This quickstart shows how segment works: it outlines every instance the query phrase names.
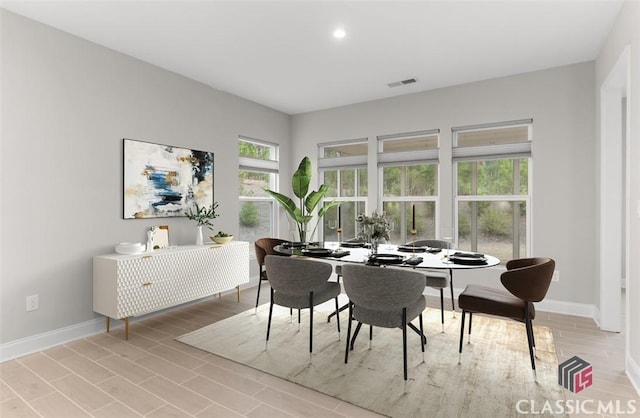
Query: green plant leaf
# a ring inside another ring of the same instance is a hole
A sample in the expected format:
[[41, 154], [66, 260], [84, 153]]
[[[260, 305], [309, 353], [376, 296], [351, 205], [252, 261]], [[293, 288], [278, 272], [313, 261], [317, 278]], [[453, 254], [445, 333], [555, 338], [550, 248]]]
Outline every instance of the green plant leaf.
[[295, 196], [300, 199], [304, 199], [308, 192], [310, 181], [311, 181], [312, 171], [310, 159], [308, 157], [304, 157], [300, 163], [297, 169], [292, 178], [292, 188]]
[[299, 210], [296, 205], [291, 198], [280, 193], [265, 188], [264, 190], [280, 203], [280, 204], [287, 212], [293, 219], [296, 219], [295, 210]]
[[327, 203], [326, 203], [319, 209], [318, 213], [318, 217], [320, 218], [326, 214], [328, 210], [329, 210], [334, 207], [339, 206], [341, 202], [337, 201], [332, 201]]
[[305, 200], [305, 207], [307, 212], [311, 213], [315, 209], [318, 204], [324, 197], [328, 190], [328, 186], [324, 185], [321, 185], [318, 191], [312, 191]]
[[199, 226], [205, 226], [209, 228], [209, 229], [213, 229], [213, 224], [212, 220], [220, 216], [216, 211], [218, 207], [218, 202], [213, 202], [210, 207], [203, 206], [199, 206], [197, 202], [195, 202], [195, 210], [190, 206], [184, 213], [187, 218], [191, 220], [195, 220]]
[[[282, 194], [266, 188], [264, 190], [269, 194], [284, 208], [291, 219], [297, 223], [297, 229], [302, 240], [309, 224], [313, 219], [313, 212], [318, 205], [324, 198], [329, 189], [327, 185], [321, 185], [317, 191], [308, 192], [312, 174], [311, 160], [305, 156], [300, 163], [297, 170], [292, 177], [292, 189], [295, 195], [299, 200], [299, 206], [289, 197]], [[329, 208], [334, 207], [340, 203], [338, 202], [327, 203], [328, 207], [321, 208], [318, 212], [318, 219], [311, 235], [312, 237], [317, 228], [319, 219], [326, 213]]]
[[312, 216], [310, 215], [305, 215], [304, 216], [299, 207], [295, 207], [292, 218], [298, 223], [301, 224], [305, 224], [309, 222], [312, 218]]

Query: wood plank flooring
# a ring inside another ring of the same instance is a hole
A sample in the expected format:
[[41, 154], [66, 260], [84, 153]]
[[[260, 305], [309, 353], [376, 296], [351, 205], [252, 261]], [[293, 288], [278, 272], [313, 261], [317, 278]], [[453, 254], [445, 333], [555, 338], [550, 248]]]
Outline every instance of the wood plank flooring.
[[[254, 307], [255, 287], [242, 291], [239, 304], [235, 292], [144, 319], [132, 321], [130, 338], [125, 342], [123, 327], [114, 328], [110, 333], [101, 333], [27, 356], [0, 364], [0, 414], [1, 418], [20, 417], [151, 417], [248, 417], [375, 417], [379, 415], [311, 390], [176, 342], [175, 337]], [[577, 395], [568, 393], [568, 399], [622, 400], [638, 399], [638, 395], [624, 374], [624, 335], [599, 331], [592, 319], [540, 312], [534, 324], [553, 328], [559, 362], [576, 355], [592, 363], [594, 371], [594, 382], [592, 387]], [[266, 302], [269, 294], [268, 285], [263, 285], [260, 302]], [[439, 308], [439, 299], [428, 296], [428, 306]], [[438, 332], [441, 324], [430, 324], [431, 332]]]

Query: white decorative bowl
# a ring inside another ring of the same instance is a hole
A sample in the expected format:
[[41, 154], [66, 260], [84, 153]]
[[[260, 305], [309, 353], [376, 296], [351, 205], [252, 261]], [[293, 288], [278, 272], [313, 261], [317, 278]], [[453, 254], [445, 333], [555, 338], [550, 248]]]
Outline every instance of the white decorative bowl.
[[219, 244], [225, 244], [229, 242], [233, 239], [233, 235], [229, 235], [231, 236], [219, 237], [221, 236], [210, 236], [211, 239], [215, 242]]
[[145, 251], [146, 245], [140, 243], [136, 243], [124, 242], [115, 246], [115, 252], [119, 254], [135, 254], [140, 253]]

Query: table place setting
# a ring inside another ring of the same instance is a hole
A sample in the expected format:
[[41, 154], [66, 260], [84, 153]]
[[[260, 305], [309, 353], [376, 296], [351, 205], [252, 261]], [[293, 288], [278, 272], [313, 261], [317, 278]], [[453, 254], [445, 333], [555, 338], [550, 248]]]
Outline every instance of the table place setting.
[[465, 253], [457, 251], [456, 252], [448, 256], [448, 261], [452, 263], [458, 264], [469, 265], [484, 265], [488, 263], [488, 259], [484, 254], [478, 253]]
[[423, 257], [414, 256], [408, 257], [403, 255], [395, 254], [389, 254], [379, 253], [370, 256], [367, 263], [369, 265], [409, 265], [416, 266], [423, 262]]
[[402, 252], [417, 253], [426, 252], [434, 254], [441, 252], [443, 248], [438, 248], [418, 245], [406, 244], [402, 244], [397, 246], [397, 251]]
[[301, 251], [301, 255], [305, 256], [316, 257], [323, 257], [340, 258], [349, 255], [350, 251], [338, 249], [333, 250], [335, 249], [316, 247], [318, 248], [303, 248]]
[[436, 269], [443, 269], [450, 270], [482, 268], [498, 265], [500, 261], [496, 257], [476, 252], [457, 250], [453, 250], [424, 246], [415, 246], [416, 251], [409, 251], [405, 249], [415, 247], [411, 244], [380, 244], [378, 253], [373, 253], [371, 249], [364, 246], [345, 246], [343, 242], [326, 242], [322, 244], [318, 243], [310, 244], [305, 247], [279, 245], [274, 249], [283, 255], [311, 257], [332, 260], [339, 263], [356, 263], [403, 268]]
[[343, 241], [345, 242], [340, 242], [340, 247], [349, 248], [366, 248], [368, 244], [363, 241]]

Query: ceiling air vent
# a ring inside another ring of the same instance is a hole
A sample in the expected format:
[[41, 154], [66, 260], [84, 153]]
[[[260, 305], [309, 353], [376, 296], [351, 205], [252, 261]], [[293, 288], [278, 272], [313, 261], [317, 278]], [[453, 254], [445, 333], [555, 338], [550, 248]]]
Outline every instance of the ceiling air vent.
[[386, 85], [391, 88], [396, 87], [404, 85], [416, 83], [418, 80], [415, 78], [410, 78], [408, 79], [403, 80], [395, 82], [393, 82]]

